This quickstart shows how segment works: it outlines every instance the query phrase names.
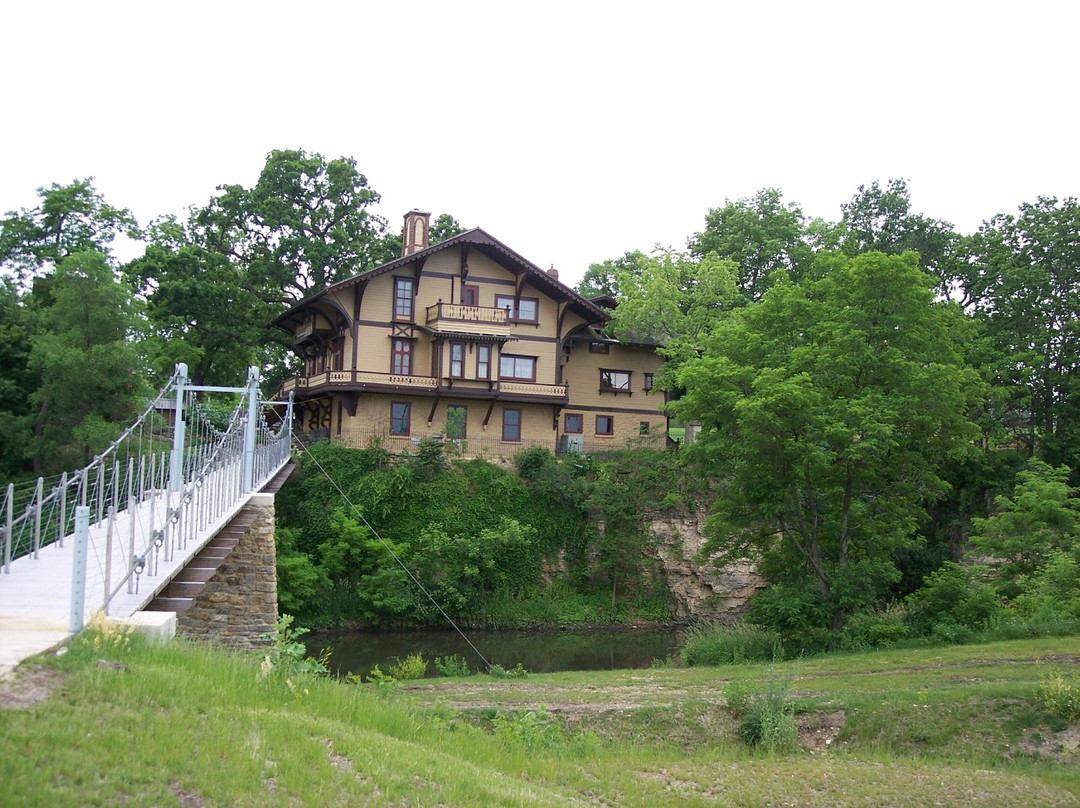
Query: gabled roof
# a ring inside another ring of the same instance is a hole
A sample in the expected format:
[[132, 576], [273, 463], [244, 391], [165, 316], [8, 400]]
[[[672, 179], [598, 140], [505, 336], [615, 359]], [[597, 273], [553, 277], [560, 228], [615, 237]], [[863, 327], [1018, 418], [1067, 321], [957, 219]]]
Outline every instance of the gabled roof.
[[270, 324], [281, 326], [290, 319], [296, 319], [297, 313], [333, 293], [407, 266], [437, 253], [456, 246], [467, 246], [478, 251], [516, 275], [527, 274], [529, 282], [556, 300], [566, 301], [590, 322], [605, 322], [611, 318], [605, 309], [582, 296], [480, 228], [475, 228], [428, 247], [340, 281], [320, 291], [307, 296], [295, 304], [286, 312], [274, 319]]

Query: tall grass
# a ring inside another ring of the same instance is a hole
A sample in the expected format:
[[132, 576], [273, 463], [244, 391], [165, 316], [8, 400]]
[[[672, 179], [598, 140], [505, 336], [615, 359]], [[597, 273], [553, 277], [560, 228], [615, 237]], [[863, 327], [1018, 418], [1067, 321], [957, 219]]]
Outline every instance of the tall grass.
[[729, 625], [715, 623], [691, 627], [687, 632], [681, 655], [682, 663], [688, 666], [713, 666], [765, 661], [782, 658], [783, 648], [779, 634], [747, 624]]

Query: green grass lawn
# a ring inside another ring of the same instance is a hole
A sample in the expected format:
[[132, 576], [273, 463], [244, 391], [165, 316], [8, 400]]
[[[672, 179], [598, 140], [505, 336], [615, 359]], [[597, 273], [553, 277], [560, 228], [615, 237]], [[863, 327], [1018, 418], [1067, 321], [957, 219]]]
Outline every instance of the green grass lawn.
[[[1080, 806], [1080, 729], [1042, 712], [1032, 697], [1041, 673], [1078, 666], [1080, 637], [908, 651], [828, 656], [783, 664], [536, 675], [521, 679], [471, 677], [379, 686], [260, 673], [259, 660], [180, 642], [150, 647], [133, 639], [86, 632], [64, 654], [25, 665], [0, 688], [0, 801], [5, 805], [233, 806], [237, 805], [508, 806], [602, 805], [607, 806]], [[736, 739], [737, 720], [724, 700], [734, 679], [759, 687], [771, 676], [787, 680], [801, 730], [799, 751], [773, 757], [745, 747]]]

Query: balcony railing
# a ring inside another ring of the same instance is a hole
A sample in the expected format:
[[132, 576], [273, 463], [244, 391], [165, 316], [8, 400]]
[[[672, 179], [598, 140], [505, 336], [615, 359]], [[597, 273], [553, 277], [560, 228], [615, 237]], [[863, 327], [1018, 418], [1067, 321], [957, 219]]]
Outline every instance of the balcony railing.
[[329, 371], [306, 377], [295, 377], [284, 382], [278, 395], [285, 396], [291, 391], [321, 391], [325, 389], [353, 389], [365, 387], [412, 389], [419, 391], [432, 391], [441, 390], [452, 395], [456, 393], [469, 397], [525, 396], [564, 402], [568, 399], [568, 384], [542, 384], [514, 381], [497, 380], [449, 379], [441, 380], [437, 377], [404, 375], [363, 371]]
[[426, 323], [430, 325], [440, 320], [445, 320], [460, 323], [470, 323], [505, 326], [508, 321], [508, 309], [490, 307], [470, 306], [447, 303], [441, 301], [426, 308]]

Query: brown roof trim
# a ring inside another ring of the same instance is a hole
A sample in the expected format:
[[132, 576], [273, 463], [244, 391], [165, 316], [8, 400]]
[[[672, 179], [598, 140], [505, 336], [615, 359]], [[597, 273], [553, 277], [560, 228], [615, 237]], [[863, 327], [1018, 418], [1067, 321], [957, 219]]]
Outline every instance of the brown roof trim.
[[402, 268], [448, 248], [462, 244], [472, 245], [490, 258], [502, 264], [516, 274], [526, 271], [532, 284], [558, 300], [567, 300], [587, 317], [604, 322], [610, 319], [610, 315], [605, 309], [582, 296], [480, 228], [474, 228], [428, 247], [371, 269], [359, 273], [300, 300], [286, 312], [272, 320], [270, 324], [280, 326], [293, 317], [298, 309], [305, 308], [330, 292], [348, 288], [356, 284]]

